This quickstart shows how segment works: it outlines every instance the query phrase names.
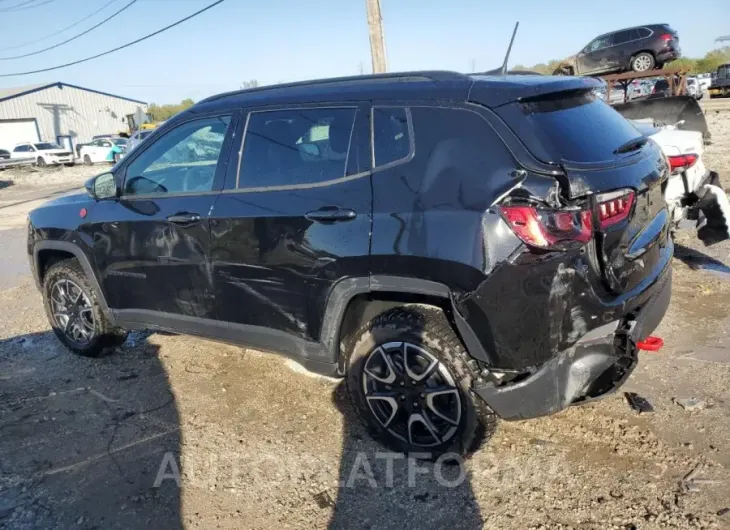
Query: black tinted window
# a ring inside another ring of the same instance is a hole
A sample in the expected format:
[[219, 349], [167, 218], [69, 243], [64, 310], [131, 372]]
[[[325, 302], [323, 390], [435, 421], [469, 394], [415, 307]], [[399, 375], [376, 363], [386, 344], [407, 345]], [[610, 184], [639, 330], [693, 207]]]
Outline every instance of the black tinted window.
[[646, 28], [638, 28], [638, 32], [640, 37], [643, 38], [649, 37], [652, 33], [652, 31], [650, 29]]
[[13, 151], [14, 152], [22, 152], [27, 151], [27, 146], [16, 146]]
[[373, 107], [373, 130], [375, 165], [380, 166], [406, 158], [410, 153], [411, 141], [408, 123], [408, 114], [405, 108], [395, 108]]
[[532, 133], [524, 138], [532, 141], [536, 141], [543, 146], [548, 146], [549, 152], [555, 158], [550, 162], [557, 162], [561, 159], [576, 162], [598, 162], [610, 160], [615, 157], [614, 150], [638, 136], [637, 130], [616, 111], [594, 95], [591, 91], [574, 91], [567, 93], [561, 93], [539, 98], [519, 104], [525, 122], [515, 123], [521, 130], [526, 129]]
[[247, 125], [239, 178], [239, 187], [250, 188], [312, 184], [345, 177], [349, 146], [356, 112], [356, 108], [319, 108], [258, 112], [251, 113]]
[[125, 195], [140, 195], [166, 193], [189, 193], [211, 191], [213, 186], [215, 174], [230, 121], [229, 115], [198, 120], [185, 123], [167, 132], [152, 143], [136, 158], [127, 167], [124, 191]]
[[613, 41], [613, 45], [617, 45], [626, 43], [635, 39], [636, 37], [634, 30], [626, 30], [618, 32], [614, 35]]

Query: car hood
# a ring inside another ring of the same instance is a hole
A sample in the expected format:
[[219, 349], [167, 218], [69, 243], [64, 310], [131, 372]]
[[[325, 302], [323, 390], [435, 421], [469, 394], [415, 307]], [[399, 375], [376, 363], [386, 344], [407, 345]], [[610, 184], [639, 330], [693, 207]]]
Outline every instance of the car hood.
[[57, 206], [75, 204], [85, 204], [92, 203], [93, 200], [86, 191], [80, 191], [70, 194], [61, 196], [50, 200], [41, 205], [40, 208], [47, 208]]

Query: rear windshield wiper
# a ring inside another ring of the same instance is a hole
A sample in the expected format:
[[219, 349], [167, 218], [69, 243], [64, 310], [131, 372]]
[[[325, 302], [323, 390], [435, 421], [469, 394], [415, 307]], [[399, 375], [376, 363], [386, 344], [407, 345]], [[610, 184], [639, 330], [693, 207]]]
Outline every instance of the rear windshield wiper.
[[620, 154], [629, 152], [638, 149], [642, 146], [648, 142], [648, 138], [644, 136], [639, 136], [623, 144], [612, 152], [615, 154]]

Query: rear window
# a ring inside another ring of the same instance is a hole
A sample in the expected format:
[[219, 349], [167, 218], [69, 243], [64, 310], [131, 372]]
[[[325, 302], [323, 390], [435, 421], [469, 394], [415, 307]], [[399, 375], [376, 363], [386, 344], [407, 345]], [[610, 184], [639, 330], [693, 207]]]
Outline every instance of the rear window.
[[552, 94], [533, 99], [527, 99], [509, 106], [509, 111], [503, 111], [503, 116], [534, 155], [546, 162], [558, 163], [564, 161], [583, 163], [599, 162], [614, 159], [616, 149], [640, 135], [636, 129], [616, 111], [595, 95], [592, 91], [580, 90]]

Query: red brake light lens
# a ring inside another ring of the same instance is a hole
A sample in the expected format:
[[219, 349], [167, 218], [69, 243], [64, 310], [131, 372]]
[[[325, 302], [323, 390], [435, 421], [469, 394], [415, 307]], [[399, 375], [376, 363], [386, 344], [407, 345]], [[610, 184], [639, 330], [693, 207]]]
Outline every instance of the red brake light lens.
[[598, 215], [601, 229], [604, 229], [620, 222], [628, 217], [635, 199], [635, 193], [631, 190], [622, 190], [615, 192], [597, 195], [598, 207]]
[[564, 250], [572, 244], [585, 244], [592, 238], [592, 218], [589, 210], [556, 210], [540, 209], [530, 206], [519, 205], [521, 206], [500, 206], [502, 216], [513, 231], [522, 241], [531, 246], [544, 249], [559, 250]]
[[670, 156], [668, 157], [671, 170], [673, 171], [678, 170], [682, 171], [691, 167], [696, 163], [698, 159], [698, 155], [694, 154], [684, 154], [686, 155]]
[[666, 42], [671, 41], [674, 37], [672, 34], [668, 33], [664, 34], [662, 34], [659, 38], [664, 41]]

